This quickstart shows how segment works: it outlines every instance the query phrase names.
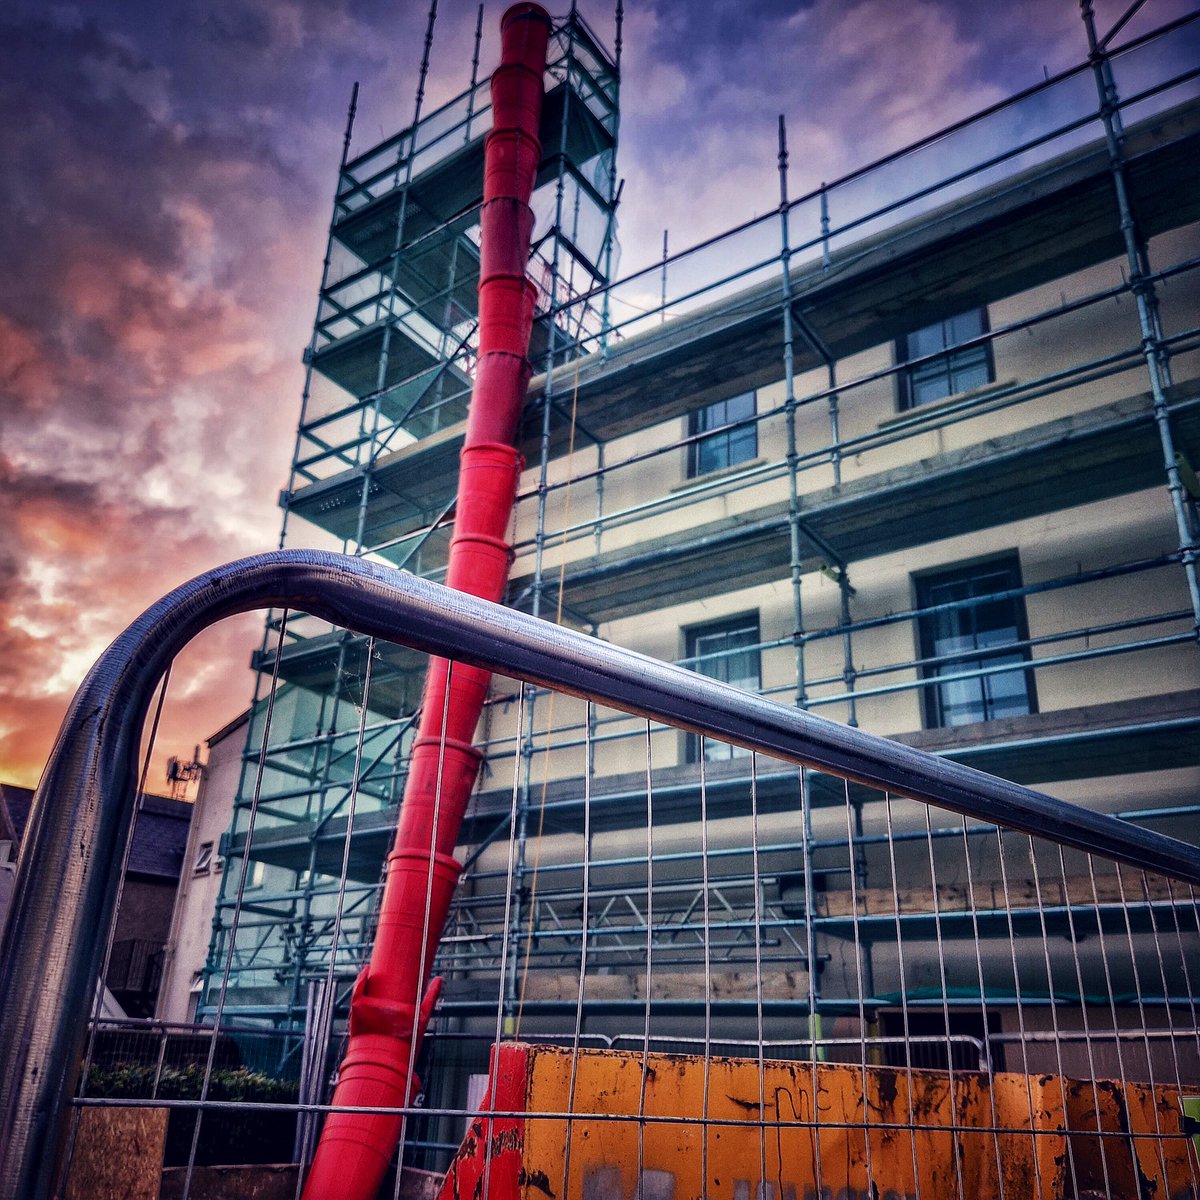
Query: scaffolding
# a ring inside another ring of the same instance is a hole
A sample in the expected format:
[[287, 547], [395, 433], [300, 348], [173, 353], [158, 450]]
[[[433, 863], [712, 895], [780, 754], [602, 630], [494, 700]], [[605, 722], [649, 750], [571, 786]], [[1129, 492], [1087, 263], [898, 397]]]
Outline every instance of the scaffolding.
[[[350, 554], [375, 556], [435, 578], [446, 566], [457, 459], [475, 361], [484, 139], [492, 126], [488, 84], [477, 77], [483, 10], [478, 21], [470, 84], [463, 93], [431, 113], [422, 112], [436, 10], [430, 10], [411, 126], [354, 158], [349, 156], [358, 98], [357, 84], [351, 98], [316, 318], [305, 360], [305, 384], [280, 545], [287, 541], [292, 515], [309, 516], [296, 499], [328, 478], [352, 484], [322, 502], [323, 524]], [[277, 700], [274, 739], [264, 752], [250, 731], [238, 813], [252, 803], [251, 770], [262, 757], [268, 781], [259, 787], [284, 831], [300, 832], [302, 842], [276, 848], [291, 887], [266, 878], [267, 859], [252, 882], [257, 920], [241, 922], [244, 936], [259, 939], [251, 959], [273, 959], [266, 982], [245, 989], [247, 1015], [264, 1014], [284, 1026], [304, 1020], [308, 983], [333, 926], [326, 914], [330, 868], [320, 849], [345, 813], [348, 783], [357, 771], [363, 796], [358, 815], [394, 824], [423, 672], [415, 659], [376, 665], [362, 755], [353, 749], [363, 703], [364, 641], [335, 631], [315, 631], [294, 618], [287, 627], [287, 690]], [[571, 359], [605, 328], [599, 293], [616, 259], [616, 160], [621, 13], [618, 6], [616, 50], [611, 53], [576, 10], [555, 28], [547, 68], [547, 88], [540, 132], [543, 154], [532, 202], [535, 224], [529, 272], [538, 287], [530, 358], [542, 366]], [[382, 859], [373, 843], [362, 851], [371, 865], [351, 882], [343, 922], [366, 945]], [[395, 456], [441, 446], [440, 471], [396, 488]], [[271, 680], [280, 618], [271, 617], [260, 656], [262, 693]], [[227, 887], [214, 920], [214, 955], [219, 956], [224, 918], [235, 898]], [[238, 829], [236, 819], [226, 851], [233, 851], [235, 864]], [[265, 711], [256, 695], [253, 726]], [[379, 532], [396, 521], [406, 532]]]
[[[1084, 17], [1090, 57], [1074, 68], [813, 192], [789, 196], [786, 128], [780, 119], [778, 207], [709, 241], [615, 278], [620, 10], [611, 54], [575, 11], [554, 33], [531, 275], [540, 284], [516, 533], [510, 605], [723, 678], [738, 656], [755, 655], [761, 695], [881, 732], [1020, 782], [1080, 787], [1200, 766], [1196, 474], [1200, 453], [1200, 71], [1194, 66], [1200, 13], [1113, 46]], [[1034, 1063], [1063, 989], [1085, 1006], [1094, 953], [1073, 983], [1031, 963], [963, 959], [961, 978], [928, 952], [935, 940], [1098, 935], [1119, 926], [1141, 944], [1175, 908], [1175, 895], [1058, 869], [993, 826], [931, 822], [929, 812], [818, 772], [777, 769], [733, 753], [713, 761], [674, 730], [497, 679], [483, 726], [487, 767], [462, 834], [467, 867], [438, 964], [449, 983], [432, 1039], [459, 1069], [444, 1086], [460, 1106], [466, 1073], [478, 1072], [501, 970], [506, 1031], [562, 1036], [576, 1007], [580, 937], [597, 978], [582, 1017], [587, 1035], [611, 1043], [643, 1016], [635, 965], [649, 946], [669, 978], [654, 1020], [660, 1049], [685, 1045], [689, 1020], [705, 1012], [715, 1039], [764, 1039], [833, 1054], [846, 1020], [881, 1052], [932, 1014], [943, 1055], [956, 1038], [996, 1056], [1011, 1037]], [[461, 96], [412, 126], [350, 159], [351, 104], [290, 483], [283, 497], [285, 538], [300, 518], [351, 552], [439, 581], [452, 531], [455, 472], [472, 372], [485, 92], [475, 78]], [[372, 938], [372, 911], [404, 781], [424, 658], [295, 614], [273, 614], [255, 664], [260, 672], [200, 1015], [222, 1003], [225, 1019], [299, 1029], [322, 1003], [334, 1025]], [[979, 594], [941, 599], [914, 593], [896, 559], [940, 544], [965, 561], [971, 543], [1007, 526], [1040, 530], [1048, 551]], [[953, 348], [979, 351], [994, 368], [987, 382], [898, 410], [896, 395], [946, 351], [913, 352], [907, 335], [978, 308], [988, 319]], [[679, 628], [717, 598], [768, 588], [771, 618], [733, 649], [680, 654]], [[1002, 686], [1018, 675], [1047, 703], [971, 726], [922, 720], [931, 694], [950, 685]], [[1038, 615], [994, 653], [920, 644], [924, 625], [1004, 603]], [[1185, 837], [1200, 805], [1115, 787], [1121, 816]], [[1196, 1024], [1189, 997], [1141, 978], [1138, 1005], [1152, 1031]], [[717, 471], [688, 472], [696, 447], [752, 429], [757, 453]], [[753, 391], [754, 412], [700, 428], [688, 415]], [[726, 980], [720, 999], [690, 991], [701, 968]], [[434, 1124], [412, 1144], [435, 1155], [450, 1144]], [[257, 813], [244, 896], [239, 888], [250, 811]], [[752, 995], [740, 973], [753, 964], [769, 995]], [[648, 769], [627, 764], [653, 755], [653, 813], [647, 813]], [[947, 885], [941, 848], [966, 872]]]

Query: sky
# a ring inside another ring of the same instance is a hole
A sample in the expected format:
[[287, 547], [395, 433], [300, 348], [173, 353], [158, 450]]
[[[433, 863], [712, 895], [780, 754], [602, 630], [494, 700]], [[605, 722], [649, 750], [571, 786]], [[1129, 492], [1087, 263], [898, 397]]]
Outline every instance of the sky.
[[[362, 85], [353, 153], [369, 147], [411, 120], [426, 14], [425, 0], [89, 0], [85, 5], [12, 0], [0, 7], [0, 412], [0, 780], [34, 786], [72, 693], [97, 655], [140, 611], [180, 582], [219, 563], [277, 546], [303, 376], [349, 94], [356, 79]], [[626, 0], [620, 150], [622, 272], [656, 257], [665, 225], [675, 250], [776, 205], [776, 116], [788, 119], [793, 195], [844, 173], [1080, 61], [1087, 49], [1076, 0], [761, 0]], [[163, 791], [165, 756], [184, 757], [250, 702], [249, 656], [261, 637], [261, 617], [250, 613], [202, 634], [176, 663], [148, 787]], [[444, 103], [468, 83], [476, 2], [440, 0], [425, 105]], [[1195, 0], [1149, 0], [1128, 29], [1132, 34], [1192, 10]], [[485, 5], [484, 70], [496, 61], [501, 3]], [[580, 0], [585, 18], [611, 45], [612, 5]], [[1102, 32], [1125, 10], [1125, 0], [1097, 0]], [[297, 522], [288, 544], [306, 544]]]

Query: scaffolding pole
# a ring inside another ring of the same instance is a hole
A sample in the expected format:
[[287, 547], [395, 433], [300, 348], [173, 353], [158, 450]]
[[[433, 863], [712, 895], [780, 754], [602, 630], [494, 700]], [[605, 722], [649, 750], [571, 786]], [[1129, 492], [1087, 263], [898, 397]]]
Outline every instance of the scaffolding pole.
[[[407, 214], [409, 196], [417, 150], [417, 143], [439, 0], [431, 0], [427, 20], [404, 177], [396, 220], [393, 246], [385, 281], [387, 293], [381, 347], [378, 361], [374, 402], [371, 407], [371, 428], [367, 458], [363, 470], [358, 523], [354, 541], [354, 553], [361, 553], [374, 464], [377, 454], [383, 394], [385, 390], [398, 287], [398, 278]], [[402, 153], [403, 141], [400, 141], [398, 155]], [[365, 421], [367, 414], [364, 408], [362, 415]]]
[[[541, 417], [532, 592], [532, 615], [541, 617], [544, 597], [543, 569], [546, 543], [547, 485], [550, 456], [551, 419], [554, 405], [554, 375], [559, 304], [559, 275], [571, 89], [565, 88], [556, 160], [555, 205], [549, 283], [549, 302], [546, 316], [547, 346], [545, 361], [545, 386], [541, 401]], [[532, 931], [534, 907], [525, 882], [529, 872], [527, 856], [533, 795], [533, 764], [535, 753], [537, 702], [536, 691], [523, 683], [525, 726], [520, 751], [520, 773], [515, 830], [517, 845], [514, 865], [511, 945], [520, 948], [526, 921]], [[506, 1032], [518, 1033], [525, 980], [528, 969], [528, 942], [524, 954], [514, 953], [508, 958], [504, 1000]], [[576, 7], [573, 2], [568, 19], [566, 77], [569, 81], [574, 49]], [[539, 824], [537, 836], [540, 841], [542, 831]]]
[[1194, 635], [1200, 643], [1200, 574], [1198, 568], [1196, 521], [1182, 484], [1165, 391], [1172, 386], [1171, 368], [1163, 347], [1163, 332], [1146, 242], [1139, 232], [1136, 216], [1132, 208], [1124, 152], [1124, 132], [1119, 96], [1107, 46], [1111, 33], [1103, 45], [1097, 39], [1092, 0], [1081, 0], [1080, 7], [1088, 42], [1090, 60], [1096, 84], [1100, 116], [1103, 121], [1113, 187], [1119, 213], [1121, 235], [1130, 276], [1129, 289], [1134, 293], [1142, 341], [1141, 346], [1153, 398], [1154, 419], [1161, 445], [1168, 492], [1174, 516], [1194, 620]]
[[804, 622], [802, 592], [802, 558], [800, 546], [800, 520], [798, 486], [798, 462], [796, 426], [796, 400], [794, 382], [794, 340], [791, 284], [788, 185], [788, 156], [785, 116], [780, 114], [778, 120], [778, 152], [780, 236], [781, 242], [780, 259], [782, 283], [784, 398], [787, 443], [786, 454], [788, 478], [788, 514], [795, 670], [795, 705], [801, 708], [807, 707], [804, 654]]

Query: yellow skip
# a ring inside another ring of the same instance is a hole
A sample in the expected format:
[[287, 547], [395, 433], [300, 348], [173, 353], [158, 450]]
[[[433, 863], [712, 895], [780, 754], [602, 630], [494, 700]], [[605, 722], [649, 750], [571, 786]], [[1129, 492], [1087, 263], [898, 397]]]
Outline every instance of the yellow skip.
[[[754, 1060], [588, 1050], [510, 1044], [499, 1048], [497, 1063], [505, 1085], [497, 1089], [495, 1111], [524, 1109], [523, 1120], [493, 1120], [493, 1154], [503, 1124], [504, 1178], [491, 1177], [492, 1200], [515, 1194], [534, 1200], [683, 1200], [702, 1196], [746, 1200], [879, 1200], [956, 1197], [1062, 1198], [1083, 1195], [1190, 1197], [1193, 1176], [1178, 1094], [1170, 1088], [1003, 1073], [948, 1072], [815, 1063]], [[486, 1118], [477, 1121], [447, 1178], [443, 1196], [471, 1196], [487, 1155]]]

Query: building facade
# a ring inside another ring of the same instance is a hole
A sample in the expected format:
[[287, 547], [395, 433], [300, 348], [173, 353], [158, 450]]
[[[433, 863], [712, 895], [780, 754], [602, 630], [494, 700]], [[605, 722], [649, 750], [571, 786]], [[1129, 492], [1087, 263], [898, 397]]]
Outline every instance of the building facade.
[[[180, 799], [143, 793], [138, 798], [129, 847], [122, 874], [109, 951], [98, 1004], [100, 1016], [152, 1017], [163, 980], [164, 951], [184, 861], [184, 847], [188, 841], [193, 805]], [[10, 784], [0, 784], [0, 911], [0, 929], [6, 920], [14, 875], [11, 869], [31, 812], [33, 790]]]
[[223, 871], [222, 840], [230, 826], [233, 799], [239, 786], [248, 713], [242, 713], [206, 740], [207, 753], [192, 809], [192, 818], [183, 852], [178, 887], [163, 952], [162, 980], [155, 1013], [158, 1020], [169, 1023], [189, 1023], [194, 1020], [212, 933], [212, 924]]
[[[1185, 63], [1194, 20], [1100, 56], [962, 124], [727, 234], [611, 282], [619, 63], [578, 18], [557, 32], [550, 72], [532, 275], [540, 286], [509, 603], [549, 620], [1183, 838], [1193, 837], [1200, 777], [1200, 100]], [[934, 1034], [931, 1064], [981, 1042], [991, 1059], [1054, 1022], [1054, 996], [1086, 1004], [1091, 979], [1139, 998], [1104, 1018], [1110, 1027], [1188, 1019], [1188, 981], [1144, 966], [1164, 896], [1093, 876], [1088, 904], [1127, 913], [1129, 953], [1115, 963], [1082, 922], [1076, 859], [1048, 864], [1028, 845], [811, 772], [497, 677], [479, 734], [488, 752], [459, 855], [468, 861], [439, 969], [446, 975], [441, 1079], [460, 1105], [499, 1009], [507, 1031], [608, 1039], [652, 1033], [673, 1046], [705, 1016], [707, 1038], [831, 1042], [870, 1031], [886, 1059], [891, 1034]], [[290, 543], [340, 546], [437, 580], [453, 528], [453, 488], [472, 369], [483, 85], [342, 167], [290, 486], [283, 497]], [[304, 618], [274, 614], [258, 659], [262, 688], [252, 714], [199, 1012], [300, 1028], [321, 986], [333, 985], [335, 1021], [367, 947], [420, 691], [421, 657]], [[871, 896], [909, 905], [901, 922], [871, 917]], [[1021, 1042], [1024, 1069], [1050, 1068]]]

